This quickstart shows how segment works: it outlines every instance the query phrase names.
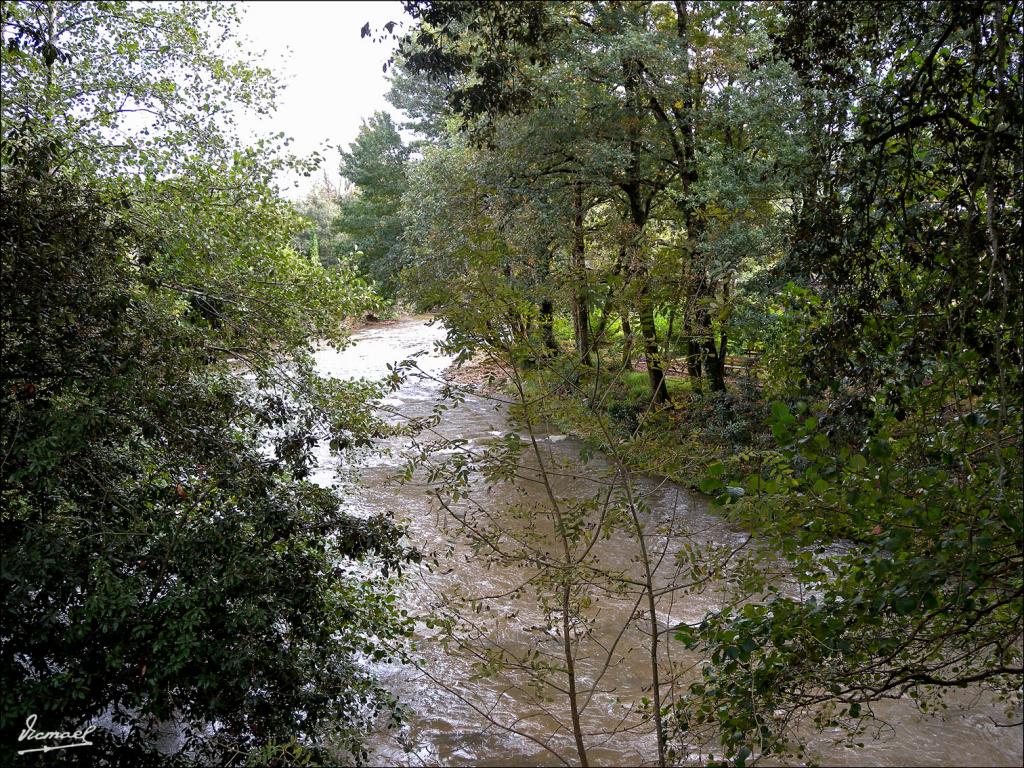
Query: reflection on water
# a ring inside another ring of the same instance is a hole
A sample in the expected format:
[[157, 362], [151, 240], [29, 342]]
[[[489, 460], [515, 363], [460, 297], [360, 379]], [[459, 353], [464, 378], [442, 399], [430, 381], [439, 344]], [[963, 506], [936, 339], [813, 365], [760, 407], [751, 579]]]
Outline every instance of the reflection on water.
[[[425, 482], [396, 483], [409, 441], [395, 438], [384, 452], [371, 452], [358, 460], [361, 484], [350, 491], [346, 502], [357, 515], [388, 509], [409, 526], [409, 536], [431, 564], [412, 574], [404, 591], [403, 602], [413, 615], [442, 618], [456, 599], [489, 596], [485, 609], [460, 627], [471, 640], [468, 647], [444, 646], [439, 632], [422, 624], [417, 633], [415, 654], [421, 665], [380, 665], [376, 671], [410, 710], [408, 725], [399, 733], [381, 732], [373, 741], [372, 762], [385, 765], [558, 765], [576, 758], [563, 694], [530, 690], [527, 676], [512, 671], [480, 675], [487, 652], [527, 656], [560, 665], [561, 634], [529, 582], [538, 569], [493, 565], [482, 551], [468, 547], [459, 522], [469, 520], [501, 536], [543, 547], [545, 526], [527, 511], [549, 504], [534, 458], [526, 454], [515, 482], [491, 484], [474, 476], [470, 485], [481, 505], [463, 504], [444, 511]], [[647, 622], [637, 620], [636, 590], [623, 592], [596, 578], [586, 594], [589, 632], [580, 633], [577, 657], [590, 762], [595, 765], [655, 764], [657, 754], [651, 726], [636, 705], [650, 691]], [[875, 705], [881, 725], [863, 738], [864, 749], [833, 746], [828, 733], [816, 738], [812, 755], [818, 763], [836, 765], [1021, 765], [1021, 728], [995, 728], [999, 711], [988, 703], [963, 698], [967, 708], [931, 717], [920, 714], [910, 698]], [[714, 589], [698, 593], [670, 589], [680, 577], [675, 555], [681, 542], [694, 539], [730, 547], [741, 546], [746, 538], [722, 524], [699, 498], [670, 483], [644, 477], [634, 489], [645, 505], [645, 541], [659, 565], [653, 579], [662, 592], [655, 610], [661, 631], [681, 621], [695, 622], [716, 605]], [[425, 376], [412, 376], [386, 403], [407, 416], [427, 416], [441, 393], [440, 375], [452, 361], [432, 349], [445, 332], [420, 320], [402, 320], [358, 332], [357, 343], [340, 352], [325, 350], [317, 354], [318, 369], [326, 376], [375, 378], [387, 374], [387, 365], [424, 351], [418, 362]], [[600, 498], [608, 467], [599, 457], [581, 467], [578, 442], [559, 434], [538, 435], [540, 459], [551, 469], [552, 491], [557, 499]], [[463, 441], [467, 450], [484, 447], [512, 430], [502, 405], [488, 398], [474, 397], [445, 413], [435, 435]], [[639, 573], [635, 544], [613, 538], [596, 542], [587, 560], [631, 578]], [[697, 672], [701, 659], [687, 655], [677, 642], [666, 640], [658, 663], [668, 687], [673, 672], [682, 679]], [[337, 466], [324, 454], [315, 478], [326, 484], [337, 482]], [[564, 674], [556, 674], [551, 681], [564, 684]]]

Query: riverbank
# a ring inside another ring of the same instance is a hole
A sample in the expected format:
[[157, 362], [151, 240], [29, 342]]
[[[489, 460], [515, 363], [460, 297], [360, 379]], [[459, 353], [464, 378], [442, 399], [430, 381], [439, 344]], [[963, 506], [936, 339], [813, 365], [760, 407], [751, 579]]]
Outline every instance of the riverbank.
[[[721, 463], [726, 477], [742, 477], [753, 471], [756, 453], [773, 445], [766, 423], [769, 408], [755, 389], [736, 384], [726, 393], [693, 392], [687, 379], [673, 376], [667, 378], [671, 401], [660, 407], [651, 406], [646, 372], [637, 370], [605, 372], [575, 369], [573, 377], [565, 376], [564, 361], [552, 361], [543, 367], [519, 368], [523, 390], [536, 418], [549, 423], [558, 432], [574, 436], [598, 450], [619, 455], [635, 471], [663, 477], [696, 490], [710, 467]], [[513, 416], [519, 407], [510, 367], [480, 352], [468, 362], [448, 368], [442, 376], [449, 382], [490, 392], [502, 392], [512, 399]]]
[[408, 322], [426, 322], [432, 320], [433, 316], [427, 313], [418, 313], [410, 311], [402, 307], [389, 307], [373, 312], [367, 312], [357, 317], [346, 318], [344, 325], [346, 331], [350, 333], [356, 333], [362, 330], [392, 326]]
[[471, 359], [460, 364], [454, 364], [446, 369], [442, 374], [442, 378], [447, 382], [460, 386], [470, 388], [477, 392], [484, 393], [497, 393], [506, 391], [511, 381], [507, 367], [494, 358], [484, 353], [478, 352]]

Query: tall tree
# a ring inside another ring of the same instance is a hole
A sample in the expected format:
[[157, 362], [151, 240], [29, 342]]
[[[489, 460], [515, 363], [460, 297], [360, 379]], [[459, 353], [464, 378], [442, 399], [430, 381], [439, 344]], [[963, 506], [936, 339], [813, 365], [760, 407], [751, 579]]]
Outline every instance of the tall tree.
[[408, 186], [407, 167], [410, 151], [404, 144], [396, 126], [388, 113], [378, 112], [362, 124], [357, 138], [342, 155], [340, 170], [342, 177], [355, 187], [341, 198], [335, 225], [338, 230], [351, 238], [357, 251], [356, 262], [364, 273], [375, 281], [383, 295], [393, 298], [397, 291], [400, 272], [405, 263], [400, 244], [403, 223], [401, 217], [401, 200]]

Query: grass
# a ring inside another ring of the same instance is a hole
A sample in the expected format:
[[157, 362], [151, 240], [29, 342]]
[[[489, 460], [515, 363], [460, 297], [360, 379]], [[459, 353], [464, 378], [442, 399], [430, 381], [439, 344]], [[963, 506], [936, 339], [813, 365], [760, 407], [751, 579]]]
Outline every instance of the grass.
[[[617, 454], [635, 471], [667, 478], [695, 489], [711, 464], [722, 463], [726, 477], [742, 478], [754, 470], [754, 458], [759, 450], [775, 445], [766, 426], [768, 405], [748, 381], [730, 381], [728, 393], [696, 392], [686, 376], [667, 376], [666, 381], [671, 402], [653, 408], [648, 372], [621, 368], [623, 337], [618, 316], [609, 321], [600, 353], [600, 371], [578, 365], [573, 354], [573, 326], [570, 317], [555, 315], [553, 328], [563, 354], [541, 359], [529, 358], [523, 367], [524, 387], [533, 418], [551, 424], [554, 428], [582, 439], [589, 449]], [[660, 336], [667, 332], [667, 315], [656, 317]], [[512, 408], [513, 417], [522, 415], [520, 408]], [[634, 355], [639, 354], [639, 340], [635, 340]], [[592, 327], [598, 326], [598, 316], [592, 317]]]
[[688, 378], [668, 377], [670, 404], [657, 408], [652, 407], [648, 373], [629, 370], [597, 371], [578, 367], [567, 357], [526, 371], [524, 386], [534, 415], [563, 431], [584, 439], [593, 448], [618, 453], [635, 471], [667, 477], [695, 489], [710, 465], [721, 461], [728, 476], [744, 476], [749, 470], [747, 455], [753, 450], [770, 445], [770, 436], [764, 425], [768, 407], [755, 394], [738, 389], [725, 393], [695, 393]]

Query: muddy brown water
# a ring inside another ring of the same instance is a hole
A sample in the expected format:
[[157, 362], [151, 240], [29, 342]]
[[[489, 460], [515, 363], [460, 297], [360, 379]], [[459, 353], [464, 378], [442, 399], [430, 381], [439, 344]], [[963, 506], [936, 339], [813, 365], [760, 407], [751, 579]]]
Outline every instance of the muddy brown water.
[[[525, 451], [515, 481], [495, 483], [471, 474], [469, 500], [444, 509], [420, 475], [409, 483], [397, 482], [410, 442], [398, 438], [356, 459], [361, 484], [347, 490], [347, 503], [356, 515], [388, 509], [409, 526], [409, 537], [431, 562], [409, 574], [402, 588], [402, 603], [413, 616], [441, 618], [460, 612], [471, 618], [457, 627], [465, 642], [443, 642], [444, 633], [419, 623], [413, 655], [419, 664], [376, 665], [377, 675], [408, 709], [407, 723], [399, 730], [382, 729], [371, 738], [372, 765], [557, 765], [577, 763], [565, 695], [550, 686], [532, 686], [533, 675], [514, 669], [486, 669], [487, 653], [561, 667], [562, 637], [557, 612], [543, 609], [543, 595], [557, 596], [557, 589], [535, 589], [536, 566], [491, 562], [486, 547], [472, 547], [465, 533], [467, 523], [510, 546], [516, 543], [557, 554], [550, 536], [550, 501], [537, 467], [545, 464], [556, 499], [568, 508], [574, 498], [603, 496], [609, 486], [609, 464], [599, 456], [580, 464], [580, 443], [570, 437], [537, 430], [538, 452]], [[591, 765], [653, 765], [658, 758], [653, 728], [637, 704], [650, 695], [649, 623], [635, 588], [621, 583], [642, 577], [637, 540], [619, 534], [594, 543], [586, 562], [619, 575], [618, 586], [597, 577], [575, 596], [588, 602], [582, 613], [591, 626], [572, 628], [583, 712], [581, 717]], [[813, 734], [808, 759], [823, 765], [1022, 765], [1022, 727], [997, 727], [1005, 720], [1001, 709], [979, 692], [963, 691], [942, 714], [923, 714], [909, 697], [876, 705], [877, 723], [859, 739], [861, 749], [836, 743], [839, 733]], [[698, 593], [669, 589], [685, 577], [675, 562], [683, 542], [738, 548], [747, 538], [719, 520], [701, 497], [663, 480], [636, 477], [633, 492], [643, 505], [644, 540], [655, 563], [654, 582], [662, 592], [657, 604], [663, 695], [673, 695], [672, 675], [681, 683], [697, 674], [703, 660], [685, 652], [668, 630], [674, 623], [696, 621], [717, 605], [714, 586]], [[363, 328], [345, 351], [323, 350], [316, 355], [321, 374], [343, 378], [384, 376], [390, 364], [416, 353], [423, 376], [413, 376], [385, 403], [406, 416], [427, 415], [442, 393], [441, 375], [452, 359], [433, 350], [444, 329], [417, 318]], [[461, 440], [459, 448], [446, 447], [436, 459], [479, 451], [515, 429], [501, 403], [487, 397], [473, 397], [445, 412], [433, 436]], [[707, 759], [707, 745], [676, 745], [679, 762], [695, 764]], [[338, 482], [338, 464], [324, 454], [315, 478], [326, 485]], [[549, 683], [565, 688], [565, 673], [554, 672]]]

